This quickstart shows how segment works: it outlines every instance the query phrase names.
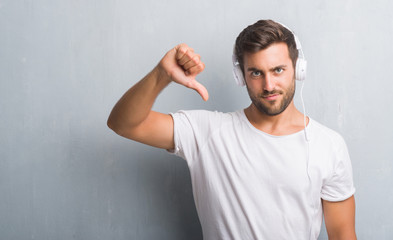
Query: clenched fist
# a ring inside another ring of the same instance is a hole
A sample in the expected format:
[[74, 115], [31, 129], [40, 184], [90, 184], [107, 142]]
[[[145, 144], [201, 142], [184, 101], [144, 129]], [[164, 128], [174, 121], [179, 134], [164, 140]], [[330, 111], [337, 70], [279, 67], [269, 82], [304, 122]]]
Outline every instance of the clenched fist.
[[173, 81], [179, 84], [183, 85], [187, 87], [196, 90], [200, 94], [204, 101], [208, 101], [208, 93], [206, 89], [203, 85], [196, 81], [195, 77], [204, 70], [205, 66], [203, 62], [200, 59], [200, 55], [195, 53], [194, 50], [185, 44], [179, 44], [168, 52], [166, 54], [162, 59], [158, 65], [159, 68], [164, 71], [169, 78]]

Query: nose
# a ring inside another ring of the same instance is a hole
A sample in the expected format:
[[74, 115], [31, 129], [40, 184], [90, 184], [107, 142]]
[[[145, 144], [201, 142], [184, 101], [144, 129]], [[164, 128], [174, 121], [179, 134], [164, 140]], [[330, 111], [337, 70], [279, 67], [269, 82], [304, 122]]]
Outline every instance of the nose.
[[263, 86], [263, 90], [269, 91], [269, 92], [274, 90], [275, 86], [275, 82], [273, 76], [269, 75], [271, 74], [266, 74], [264, 77]]

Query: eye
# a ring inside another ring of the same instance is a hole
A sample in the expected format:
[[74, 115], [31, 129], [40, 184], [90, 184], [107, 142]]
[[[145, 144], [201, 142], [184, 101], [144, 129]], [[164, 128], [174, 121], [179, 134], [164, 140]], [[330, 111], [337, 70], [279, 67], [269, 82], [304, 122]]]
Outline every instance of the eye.
[[275, 73], [279, 74], [283, 72], [285, 70], [283, 68], [279, 67], [274, 70], [275, 72]]
[[259, 71], [254, 71], [250, 74], [254, 77], [258, 77], [262, 75], [263, 74]]

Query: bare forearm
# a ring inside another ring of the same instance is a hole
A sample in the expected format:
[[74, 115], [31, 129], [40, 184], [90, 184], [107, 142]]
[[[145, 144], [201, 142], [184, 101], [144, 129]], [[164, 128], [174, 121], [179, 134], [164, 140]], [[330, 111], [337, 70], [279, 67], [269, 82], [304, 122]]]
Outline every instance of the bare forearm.
[[150, 112], [154, 102], [158, 95], [170, 82], [170, 78], [157, 66], [145, 77], [126, 92], [115, 105], [108, 119], [107, 123], [110, 128], [117, 132], [137, 126], [145, 120]]
[[151, 110], [154, 102], [160, 92], [172, 81], [195, 90], [201, 95], [204, 100], [208, 100], [208, 93], [205, 87], [196, 81], [195, 77], [204, 70], [204, 63], [200, 61], [200, 56], [193, 51], [193, 49], [184, 44], [179, 44], [165, 54], [157, 66], [145, 77], [126, 92], [115, 105], [108, 119], [107, 125], [118, 134], [126, 138], [130, 139], [153, 146], [168, 149], [172, 149], [174, 145], [173, 131], [174, 123], [170, 115], [157, 112]]

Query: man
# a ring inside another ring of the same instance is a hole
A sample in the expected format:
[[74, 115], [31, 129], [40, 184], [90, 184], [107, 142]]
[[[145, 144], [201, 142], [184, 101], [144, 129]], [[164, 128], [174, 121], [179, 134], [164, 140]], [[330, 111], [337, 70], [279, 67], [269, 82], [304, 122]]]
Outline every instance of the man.
[[340, 135], [305, 116], [295, 108], [293, 99], [295, 88], [295, 68], [298, 57], [297, 45], [293, 33], [282, 25], [270, 20], [261, 20], [243, 30], [236, 40], [235, 55], [252, 103], [248, 108], [236, 112], [226, 113], [203, 111], [182, 111], [169, 115], [151, 111], [152, 104], [160, 92], [172, 81], [196, 90], [204, 100], [208, 99], [207, 90], [194, 79], [205, 67], [198, 54], [186, 44], [181, 44], [169, 51], [149, 74], [125, 93], [115, 106], [108, 120], [108, 126], [121, 136], [153, 146], [169, 150], [186, 160], [191, 174], [194, 197], [203, 232], [204, 239], [317, 239], [324, 214], [329, 239], [356, 239], [354, 223], [355, 209], [351, 164], [345, 143]]

